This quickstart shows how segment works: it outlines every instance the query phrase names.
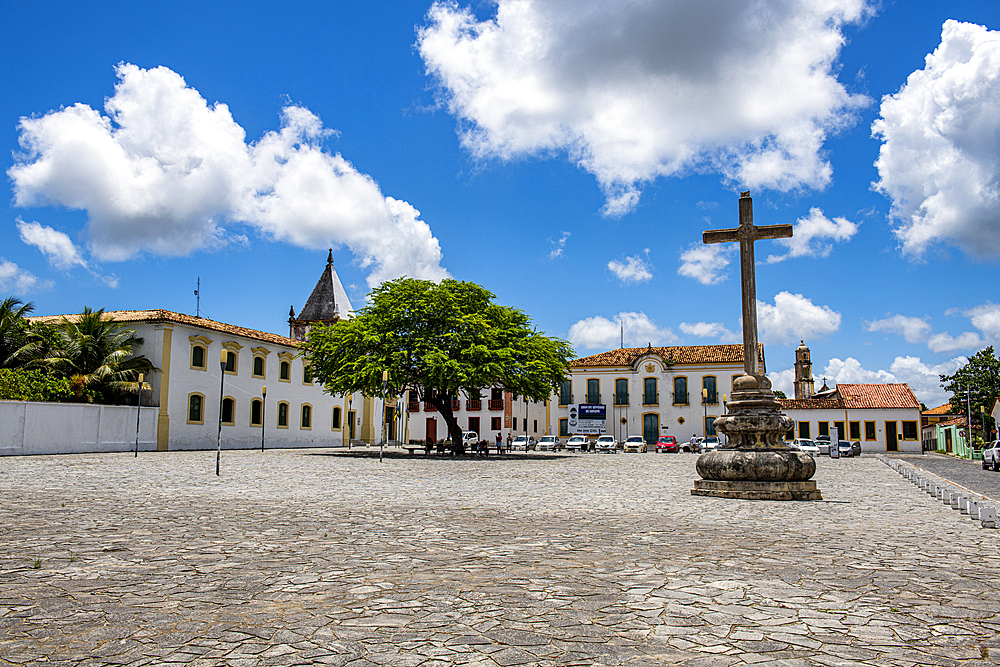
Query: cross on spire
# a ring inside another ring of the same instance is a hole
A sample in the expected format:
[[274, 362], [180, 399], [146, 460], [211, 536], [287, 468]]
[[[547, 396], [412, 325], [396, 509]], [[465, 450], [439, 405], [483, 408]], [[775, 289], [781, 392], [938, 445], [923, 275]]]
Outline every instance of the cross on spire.
[[754, 241], [766, 239], [787, 238], [792, 237], [793, 225], [787, 224], [753, 226], [752, 200], [749, 191], [741, 192], [739, 203], [739, 228], [703, 231], [703, 243], [739, 242], [740, 246], [742, 289], [744, 361], [744, 370], [747, 375], [751, 375], [760, 379], [761, 375], [759, 367], [756, 304]]

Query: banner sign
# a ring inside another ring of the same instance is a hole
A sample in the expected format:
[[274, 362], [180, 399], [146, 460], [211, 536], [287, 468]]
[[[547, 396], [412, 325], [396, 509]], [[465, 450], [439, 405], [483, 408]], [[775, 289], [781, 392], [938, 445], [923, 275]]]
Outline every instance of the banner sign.
[[602, 434], [606, 432], [606, 406], [602, 404], [570, 404], [569, 411], [568, 427], [571, 434]]

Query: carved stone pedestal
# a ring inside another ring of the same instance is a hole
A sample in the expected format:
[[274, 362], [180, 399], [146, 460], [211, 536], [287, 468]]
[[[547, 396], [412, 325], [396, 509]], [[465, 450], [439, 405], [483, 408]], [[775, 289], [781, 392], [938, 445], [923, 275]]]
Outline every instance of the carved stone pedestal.
[[815, 474], [816, 464], [809, 454], [791, 449], [785, 444], [784, 436], [794, 425], [792, 420], [783, 414], [772, 392], [768, 378], [744, 375], [735, 380], [730, 413], [715, 420], [715, 428], [727, 436], [728, 443], [723, 447], [701, 454], [695, 467], [702, 480], [696, 480], [692, 495], [759, 500], [818, 500], [823, 498], [811, 477]]

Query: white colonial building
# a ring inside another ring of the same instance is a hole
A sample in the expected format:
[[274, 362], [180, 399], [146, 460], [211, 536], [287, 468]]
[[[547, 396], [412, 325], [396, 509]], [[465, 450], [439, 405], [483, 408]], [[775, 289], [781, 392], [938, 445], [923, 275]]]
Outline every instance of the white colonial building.
[[[547, 412], [550, 432], [563, 436], [571, 435], [574, 431], [570, 414], [571, 406], [578, 404], [604, 405], [607, 419], [605, 431], [621, 441], [630, 435], [643, 436], [647, 442], [655, 442], [660, 435], [675, 435], [680, 442], [692, 436], [715, 435], [714, 420], [723, 414], [735, 378], [742, 375], [744, 366], [743, 345], [723, 345], [621, 348], [577, 359], [571, 363], [571, 377], [554, 396]], [[760, 368], [764, 368], [763, 345], [758, 347]]]
[[[381, 439], [384, 428], [394, 438], [393, 424], [382, 419], [381, 402], [357, 394], [343, 397], [328, 395], [306, 372], [298, 345], [312, 326], [351, 317], [352, 307], [335, 271], [331, 253], [323, 273], [298, 318], [290, 316], [290, 337], [165, 310], [109, 311], [104, 314], [134, 330], [145, 342], [134, 351], [145, 356], [161, 371], [144, 379], [151, 392], [142, 401], [158, 409], [155, 430], [155, 445], [158, 450], [215, 448], [217, 442], [221, 415], [223, 448], [288, 447], [324, 447], [345, 445], [351, 440], [375, 443]], [[32, 317], [36, 321], [58, 320], [65, 316]]]

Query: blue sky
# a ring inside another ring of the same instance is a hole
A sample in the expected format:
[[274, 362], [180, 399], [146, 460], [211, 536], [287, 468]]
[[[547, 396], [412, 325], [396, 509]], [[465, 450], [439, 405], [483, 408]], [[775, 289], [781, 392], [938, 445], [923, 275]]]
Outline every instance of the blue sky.
[[426, 1], [376, 3], [103, 3], [100, 11], [80, 3], [0, 3], [3, 93], [0, 97], [0, 137], [8, 196], [0, 230], [0, 292], [33, 301], [39, 314], [78, 312], [84, 305], [114, 309], [164, 308], [194, 314], [194, 282], [201, 277], [203, 314], [223, 321], [284, 334], [289, 305], [301, 308], [333, 245], [337, 269], [356, 306], [379, 280], [400, 275], [474, 280], [529, 314], [542, 331], [570, 339], [581, 355], [617, 346], [620, 321], [630, 345], [736, 343], [740, 326], [738, 259], [731, 248], [702, 246], [701, 230], [736, 226], [738, 192], [752, 190], [757, 224], [795, 223], [791, 245], [765, 240], [755, 249], [761, 334], [775, 386], [788, 390], [794, 348], [803, 337], [811, 347], [815, 373], [845, 382], [906, 381], [929, 406], [947, 400], [936, 379], [1000, 336], [997, 258], [1000, 248], [1000, 37], [998, 3], [787, 0], [602, 4], [556, 0], [442, 5]]

